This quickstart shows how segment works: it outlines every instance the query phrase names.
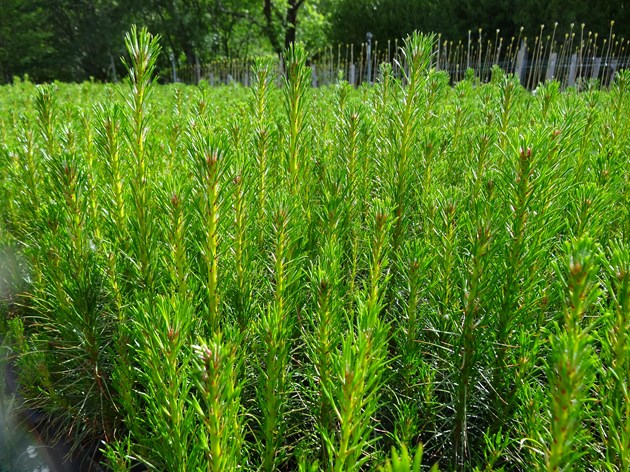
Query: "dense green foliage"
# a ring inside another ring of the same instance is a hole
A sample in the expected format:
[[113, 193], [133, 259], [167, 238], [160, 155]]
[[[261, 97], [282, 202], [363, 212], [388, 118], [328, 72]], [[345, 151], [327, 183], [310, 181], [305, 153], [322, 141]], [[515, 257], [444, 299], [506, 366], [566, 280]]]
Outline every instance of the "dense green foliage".
[[[27, 74], [36, 81], [62, 80], [67, 81], [82, 81], [93, 77], [99, 80], [115, 80], [121, 71], [118, 58], [126, 52], [122, 38], [131, 25], [137, 23], [147, 26], [162, 36], [168, 53], [161, 57], [161, 68], [170, 66], [169, 55], [180, 65], [191, 65], [198, 61], [207, 61], [218, 56], [236, 57], [263, 52], [272, 52], [272, 45], [277, 45], [281, 53], [288, 24], [284, 14], [292, 0], [123, 0], [116, 1], [96, 0], [3, 0], [0, 4], [0, 82], [10, 82], [12, 77]], [[302, 17], [306, 22], [306, 38], [315, 37], [307, 19], [317, 17], [316, 0], [311, 0]], [[296, 15], [302, 4], [301, 0], [295, 11]], [[264, 11], [270, 12], [268, 22]]]
[[630, 6], [626, 0], [606, 0], [598, 1], [595, 9], [593, 2], [586, 0], [549, 0], [545, 1], [531, 0], [515, 2], [508, 0], [484, 0], [475, 2], [458, 0], [442, 0], [438, 1], [418, 0], [338, 0], [331, 21], [331, 37], [333, 41], [358, 43], [364, 40], [367, 31], [371, 31], [379, 41], [394, 40], [415, 30], [440, 32], [444, 37], [454, 40], [465, 39], [469, 29], [476, 33], [479, 27], [492, 37], [497, 27], [507, 39], [517, 33], [522, 26], [527, 36], [534, 38], [543, 23], [549, 32], [555, 22], [559, 22], [560, 34], [568, 32], [571, 23], [578, 25], [585, 23], [589, 29], [602, 35], [608, 31], [611, 20], [615, 20], [619, 35], [625, 37], [629, 36]]
[[630, 73], [619, 73], [611, 90], [563, 91], [552, 81], [530, 93], [496, 68], [490, 84], [464, 81], [451, 88], [446, 74], [429, 69], [432, 37], [413, 36], [403, 49], [409, 75], [399, 82], [385, 66], [379, 84], [356, 90], [346, 84], [311, 90], [304, 52], [299, 46], [286, 52], [287, 77], [275, 77], [276, 63], [259, 60], [252, 89], [153, 84], [157, 45], [145, 32], [126, 37], [131, 59], [126, 85], [36, 85], [26, 82], [0, 88], [0, 200], [2, 329], [15, 353], [25, 405], [40, 409], [57, 431], [80, 448], [100, 444], [111, 471], [127, 471], [139, 461], [157, 470], [330, 470], [420, 471], [420, 462], [446, 470], [628, 470], [630, 462], [630, 170]]
[[0, 4], [0, 82], [11, 82], [14, 76], [28, 75], [37, 82], [54, 80], [83, 81], [93, 77], [98, 80], [116, 80], [124, 71], [119, 69], [118, 58], [125, 53], [122, 37], [132, 24], [140, 24], [161, 35], [166, 53], [159, 62], [160, 76], [169, 78], [170, 54], [179, 66], [206, 63], [219, 57], [240, 58], [265, 53], [280, 53], [296, 39], [305, 43], [307, 49], [313, 53], [329, 45], [362, 43], [370, 31], [375, 41], [400, 40], [413, 31], [435, 32], [452, 41], [466, 40], [469, 29], [476, 33], [480, 27], [493, 40], [498, 27], [507, 44], [524, 26], [524, 35], [533, 38], [540, 33], [540, 24], [546, 24], [544, 35], [551, 34], [554, 22], [558, 22], [557, 37], [562, 37], [575, 22], [577, 32], [581, 23], [602, 38], [609, 36], [611, 19], [616, 21], [614, 30], [619, 38], [630, 38], [630, 9], [627, 0], [599, 0], [595, 9], [589, 0], [547, 1], [529, 0], [516, 3], [504, 0], [486, 0], [479, 2], [411, 0], [57, 0], [3, 0]]

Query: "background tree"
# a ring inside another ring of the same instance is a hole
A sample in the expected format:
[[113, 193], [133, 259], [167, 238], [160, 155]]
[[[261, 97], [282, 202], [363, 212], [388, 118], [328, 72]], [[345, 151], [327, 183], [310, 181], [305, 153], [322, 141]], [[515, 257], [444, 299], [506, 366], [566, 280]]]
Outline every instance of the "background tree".
[[263, 0], [264, 31], [270, 42], [273, 49], [277, 54], [281, 54], [283, 50], [296, 40], [296, 35], [298, 20], [298, 14], [306, 0]]
[[297, 40], [304, 43], [307, 51], [314, 53], [331, 44], [330, 39], [331, 18], [333, 14], [331, 2], [324, 0], [312, 0], [305, 3], [300, 13], [299, 26], [297, 30]]
[[28, 73], [36, 80], [44, 79], [51, 73], [53, 49], [48, 44], [53, 33], [45, 27], [48, 22], [48, 15], [43, 5], [44, 1], [32, 0], [3, 0], [0, 4], [0, 83], [11, 81], [14, 75], [21, 76]]
[[331, 4], [330, 23], [330, 40], [334, 43], [356, 43], [365, 41], [365, 34], [372, 31], [374, 40], [383, 41], [403, 38], [414, 30], [442, 33], [443, 37], [455, 40], [467, 38], [468, 30], [477, 31], [480, 27], [486, 34], [494, 36], [494, 32], [499, 28], [504, 37], [516, 35], [522, 26], [527, 36], [532, 37], [539, 33], [541, 24], [545, 24], [548, 32], [557, 20], [560, 34], [569, 31], [571, 22], [578, 27], [584, 22], [589, 30], [603, 34], [609, 31], [611, 19], [616, 21], [614, 29], [618, 36], [628, 38], [630, 34], [629, 0], [600, 0], [595, 9], [589, 0], [529, 0], [518, 2], [507, 0], [439, 0], [337, 0]]
[[264, 25], [260, 0], [214, 0], [209, 6], [212, 20], [211, 25], [213, 30], [215, 53], [220, 56], [229, 57], [242, 57], [254, 53], [262, 53], [268, 51], [265, 34], [263, 34]]
[[[618, 38], [630, 38], [630, 6], [627, 0], [599, 0], [595, 9], [589, 0], [527, 0], [516, 3], [506, 0], [321, 0], [0, 0], [0, 82], [9, 82], [14, 75], [28, 74], [36, 81], [54, 80], [79, 81], [92, 77], [98, 80], [111, 80], [123, 73], [119, 59], [124, 53], [123, 34], [135, 23], [161, 36], [165, 52], [172, 53], [180, 66], [202, 63], [221, 57], [233, 58], [266, 53], [279, 54], [296, 39], [304, 42], [308, 51], [314, 53], [326, 46], [342, 43], [362, 43], [369, 31], [382, 44], [389, 40], [402, 39], [414, 30], [440, 32], [444, 39], [465, 40], [470, 29], [476, 34], [478, 27], [493, 40], [497, 27], [503, 37], [516, 36], [521, 27], [525, 28], [524, 34], [531, 38], [540, 33], [540, 24], [546, 24], [545, 34], [549, 34], [557, 20], [559, 36], [569, 31], [572, 22], [578, 35], [582, 22], [591, 31], [607, 37], [611, 20], [615, 20], [614, 30]], [[169, 53], [160, 57], [161, 70], [170, 68]]]
[[209, 0], [148, 0], [141, 6], [141, 16], [150, 30], [161, 35], [164, 40], [165, 46], [173, 52], [176, 57], [182, 56], [188, 65], [193, 65], [199, 61], [203, 51], [211, 46], [211, 13]]
[[133, 18], [135, 11], [133, 2], [113, 2], [105, 0], [53, 0], [45, 3], [50, 22], [49, 27], [52, 33], [49, 44], [53, 48], [58, 71], [57, 78], [64, 80], [84, 80], [90, 76], [100, 80], [112, 79], [116, 75], [113, 69], [118, 66], [120, 57], [124, 50], [123, 37]]
[[344, 43], [354, 43], [365, 42], [366, 32], [372, 32], [374, 40], [383, 41], [401, 39], [414, 30], [431, 31], [437, 31], [445, 34], [454, 33], [452, 26], [446, 20], [452, 18], [453, 0], [448, 0], [440, 2], [429, 0], [338, 0], [334, 6], [334, 12], [331, 16], [331, 38], [333, 42]]

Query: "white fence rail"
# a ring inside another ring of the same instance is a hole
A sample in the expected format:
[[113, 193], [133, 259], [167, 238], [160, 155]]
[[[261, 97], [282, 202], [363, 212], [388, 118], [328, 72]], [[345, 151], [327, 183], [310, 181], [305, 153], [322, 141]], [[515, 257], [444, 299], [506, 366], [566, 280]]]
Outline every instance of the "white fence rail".
[[[498, 37], [498, 32], [493, 41], [483, 39], [481, 32], [475, 41], [469, 34], [468, 41], [455, 43], [438, 39], [435, 46], [433, 67], [447, 71], [454, 83], [471, 74], [482, 82], [488, 81], [494, 66], [516, 75], [524, 86], [530, 89], [547, 80], [555, 79], [568, 87], [595, 80], [602, 86], [609, 86], [618, 70], [630, 68], [630, 42], [611, 33], [604, 40], [593, 34], [584, 32], [565, 35], [562, 41], [555, 41], [555, 30], [553, 36], [537, 37], [532, 41], [525, 37], [511, 38], [509, 43]], [[327, 48], [313, 55], [311, 61], [313, 86], [321, 86], [335, 83], [341, 78], [356, 86], [377, 80], [380, 64], [387, 62], [391, 64], [395, 75], [400, 75], [400, 42], [388, 42], [384, 45], [371, 41], [358, 45], [345, 44]], [[173, 68], [173, 79], [193, 84], [205, 79], [211, 86], [232, 83], [239, 83], [244, 86], [250, 86], [253, 59], [224, 59], [179, 69]]]

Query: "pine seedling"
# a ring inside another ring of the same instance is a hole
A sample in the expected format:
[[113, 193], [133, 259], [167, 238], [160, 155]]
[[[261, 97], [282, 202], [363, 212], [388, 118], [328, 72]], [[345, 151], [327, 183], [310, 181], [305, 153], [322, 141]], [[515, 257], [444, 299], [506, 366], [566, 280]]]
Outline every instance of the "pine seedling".
[[[137, 456], [146, 464], [154, 468], [165, 470], [195, 470], [203, 464], [205, 458], [198, 446], [196, 411], [190, 403], [190, 398], [192, 386], [190, 380], [194, 353], [189, 349], [194, 321], [192, 308], [186, 300], [176, 297], [170, 299], [159, 296], [153, 302], [147, 301], [132, 309], [132, 346], [137, 367], [135, 372], [136, 388], [134, 393], [142, 411], [139, 417], [127, 416], [125, 420], [136, 446]], [[127, 415], [136, 414], [137, 408], [134, 404], [128, 405], [123, 401], [122, 405]]]
[[98, 158], [107, 164], [104, 168], [105, 173], [104, 178], [105, 194], [108, 200], [104, 206], [109, 219], [107, 227], [113, 230], [115, 234], [103, 234], [106, 239], [116, 241], [120, 248], [126, 250], [125, 245], [127, 241], [127, 212], [124, 189], [125, 185], [124, 173], [125, 165], [121, 158], [123, 115], [123, 111], [119, 105], [115, 104], [107, 107], [101, 106], [96, 111], [100, 124], [96, 129], [95, 144], [95, 150]]
[[554, 105], [556, 105], [559, 97], [560, 89], [560, 83], [554, 80], [540, 85], [537, 89], [537, 98], [540, 104], [541, 112], [541, 118], [544, 123], [546, 121]]
[[600, 388], [603, 397], [601, 429], [607, 432], [603, 436], [606, 449], [605, 454], [607, 465], [611, 470], [627, 470], [630, 466], [630, 321], [630, 251], [626, 245], [616, 241], [609, 250], [605, 266], [607, 277], [606, 289], [611, 299], [610, 314], [613, 324], [604, 335], [601, 357], [603, 365], [608, 367], [602, 369], [603, 382]]
[[310, 69], [306, 64], [307, 56], [302, 44], [292, 43], [285, 53], [286, 76], [284, 80], [284, 87], [285, 107], [288, 118], [287, 167], [287, 175], [289, 182], [289, 187], [293, 195], [299, 195], [301, 186], [308, 169], [308, 156], [306, 150], [305, 132], [310, 98]]
[[[425, 129], [435, 128], [439, 123], [439, 112], [438, 105], [445, 97], [449, 89], [449, 83], [450, 79], [446, 71], [439, 71], [431, 67], [427, 72], [426, 81], [424, 86], [425, 90], [425, 99], [426, 101], [424, 117], [422, 121], [422, 127]], [[431, 55], [433, 59], [433, 52]]]
[[380, 300], [375, 304], [371, 304], [369, 299], [358, 303], [356, 315], [356, 326], [351, 325], [342, 343], [342, 349], [333, 358], [335, 380], [327, 389], [327, 394], [334, 409], [339, 424], [336, 438], [327, 437], [326, 441], [329, 449], [328, 455], [334, 459], [332, 468], [335, 472], [359, 470], [370, 460], [369, 447], [375, 440], [375, 427], [373, 418], [378, 408], [381, 389], [385, 379], [383, 373], [387, 365], [386, 353], [388, 340], [387, 335], [388, 326], [379, 319], [378, 313], [381, 309]]
[[395, 206], [394, 214], [395, 218], [393, 233], [393, 250], [396, 252], [405, 236], [406, 228], [406, 208], [410, 183], [413, 154], [413, 150], [416, 145], [417, 133], [417, 128], [421, 111], [420, 104], [424, 104], [424, 97], [428, 73], [432, 58], [432, 54], [435, 37], [415, 33], [406, 39], [404, 47], [401, 51], [408, 72], [404, 73], [405, 85], [402, 89], [402, 109], [396, 124], [396, 138], [392, 144], [393, 162], [395, 166], [392, 198]]
[[391, 458], [387, 459], [385, 465], [379, 468], [379, 472], [420, 472], [422, 469], [423, 446], [421, 444], [416, 447], [416, 451], [411, 455], [409, 450], [405, 445], [401, 445], [400, 452], [393, 447], [391, 453]]
[[549, 471], [572, 470], [586, 453], [583, 441], [588, 433], [583, 429], [584, 409], [588, 401], [588, 393], [592, 385], [594, 365], [590, 343], [590, 337], [583, 326], [585, 314], [595, 302], [599, 294], [595, 284], [596, 267], [595, 262], [595, 246], [590, 238], [581, 238], [568, 247], [567, 274], [563, 281], [566, 292], [563, 331], [556, 335], [552, 343], [554, 347], [548, 370], [551, 400], [550, 406], [551, 410], [550, 443], [546, 452], [546, 464]]
[[389, 106], [391, 102], [397, 100], [395, 82], [392, 64], [385, 62], [379, 66], [379, 78], [375, 88], [375, 98], [376, 102], [375, 107], [379, 116], [383, 116], [386, 110]]
[[243, 442], [243, 418], [240, 405], [241, 387], [238, 378], [240, 371], [240, 362], [235, 344], [223, 340], [221, 334], [217, 334], [210, 343], [203, 343], [195, 347], [196, 355], [193, 366], [195, 384], [198, 391], [191, 401], [203, 426], [199, 439], [206, 458], [207, 470], [211, 472], [233, 471], [239, 468], [243, 462], [242, 452]]
[[232, 188], [232, 202], [233, 226], [231, 242], [229, 250], [234, 262], [234, 283], [232, 303], [236, 318], [242, 332], [246, 330], [247, 325], [251, 318], [254, 302], [252, 281], [255, 277], [256, 265], [254, 258], [255, 240], [252, 236], [254, 225], [251, 220], [255, 215], [255, 203], [252, 203], [253, 196], [251, 183], [253, 179], [250, 169], [243, 154], [239, 154], [236, 159], [235, 174], [228, 185]]
[[362, 115], [358, 109], [345, 110], [340, 112], [342, 119], [340, 126], [343, 136], [339, 144], [339, 148], [343, 153], [343, 159], [347, 170], [346, 185], [346, 193], [351, 199], [351, 210], [355, 210], [359, 208], [363, 191], [361, 166], [365, 164], [365, 137], [367, 133], [367, 129], [365, 124], [362, 120]]
[[[143, 102], [135, 74], [121, 95], [114, 86], [57, 84], [38, 88], [25, 82], [0, 89], [0, 188], [0, 237], [19, 254], [0, 269], [25, 277], [25, 293], [0, 304], [18, 351], [21, 393], [80, 448], [105, 440], [110, 468], [121, 471], [144, 466], [156, 470], [207, 469], [218, 456], [216, 468], [362, 470], [383, 466], [394, 443], [403, 469], [409, 469], [418, 443], [424, 444], [424, 461], [453, 468], [522, 470], [558, 468], [627, 470], [628, 414], [625, 274], [628, 233], [628, 98], [626, 74], [617, 74], [610, 91], [561, 91], [552, 83], [530, 94], [513, 78], [495, 72], [490, 86], [471, 79], [446, 88], [444, 74], [426, 69], [414, 88], [410, 68], [384, 68], [382, 83], [356, 90], [350, 85], [309, 90], [310, 70], [302, 66], [303, 91], [287, 78], [282, 89], [273, 84], [273, 63], [251, 93], [243, 88], [146, 84]], [[569, 289], [570, 268], [552, 269], [567, 237], [588, 235], [602, 248], [602, 270], [589, 290], [603, 293], [581, 316], [577, 329], [562, 329], [563, 302]], [[159, 312], [167, 304], [169, 323], [184, 304], [192, 322], [175, 362], [167, 326]], [[205, 369], [203, 347], [219, 354], [227, 369]], [[400, 236], [395, 238], [397, 200], [402, 201]], [[574, 424], [562, 417], [563, 407], [580, 412]], [[289, 221], [280, 229], [277, 206], [285, 209]], [[410, 102], [413, 126], [402, 126]], [[489, 230], [488, 242], [478, 242], [479, 230]], [[144, 120], [139, 128], [136, 111], [141, 101]], [[205, 371], [219, 381], [202, 385]], [[453, 459], [455, 436], [459, 437], [459, 458]], [[385, 225], [377, 225], [377, 213], [386, 214]], [[590, 366], [574, 374], [580, 359]], [[240, 414], [238, 425], [225, 419]]]
[[126, 100], [127, 105], [129, 129], [125, 128], [130, 152], [133, 157], [133, 166], [131, 183], [133, 198], [134, 219], [132, 224], [133, 232], [134, 248], [136, 252], [142, 287], [146, 294], [153, 295], [155, 271], [154, 261], [152, 255], [153, 248], [152, 229], [152, 219], [149, 213], [150, 205], [150, 199], [148, 181], [148, 156], [146, 148], [147, 137], [149, 130], [148, 122], [149, 114], [147, 103], [153, 87], [156, 62], [160, 52], [159, 36], [152, 36], [145, 27], [139, 31], [134, 24], [125, 38], [125, 43], [131, 62], [122, 59], [128, 72], [127, 84], [129, 88], [130, 95]]
[[[34, 208], [30, 211], [37, 211], [39, 219], [43, 218], [47, 220], [48, 227], [54, 230], [57, 224], [55, 212], [48, 207], [50, 195], [45, 195], [55, 191], [44, 169], [49, 166], [51, 162], [59, 163], [63, 160], [60, 154], [61, 143], [59, 127], [59, 117], [61, 113], [59, 109], [56, 86], [49, 84], [37, 86], [34, 106], [36, 113], [36, 125], [38, 132], [39, 146], [35, 148], [27, 147], [25, 154], [29, 180], [33, 186], [30, 190], [29, 195]], [[41, 152], [41, 160], [37, 159], [31, 152], [39, 151]], [[41, 190], [35, 187], [38, 183], [43, 185]], [[38, 179], [38, 167], [42, 176]], [[40, 214], [43, 210], [44, 215]]]
[[431, 286], [434, 287], [433, 296], [437, 306], [437, 310], [442, 320], [439, 324], [441, 330], [452, 309], [455, 289], [454, 276], [458, 259], [457, 210], [457, 202], [450, 200], [439, 205], [438, 212], [439, 221], [433, 223], [437, 256], [434, 260], [433, 272], [435, 279]]
[[265, 472], [273, 471], [286, 460], [286, 454], [283, 445], [287, 426], [285, 416], [287, 412], [290, 386], [289, 355], [294, 337], [296, 300], [295, 295], [295, 287], [299, 274], [295, 256], [296, 244], [296, 229], [292, 220], [296, 216], [289, 203], [284, 202], [284, 196], [278, 195], [280, 201], [271, 216], [274, 245], [271, 255], [271, 273], [274, 279], [273, 292], [273, 299], [267, 307], [259, 323], [260, 336], [262, 345], [258, 399], [262, 415], [261, 425], [262, 429], [260, 442], [262, 467]]
[[584, 181], [587, 177], [589, 172], [590, 162], [589, 151], [592, 145], [591, 138], [593, 134], [593, 129], [598, 125], [600, 120], [599, 116], [601, 108], [598, 103], [600, 99], [598, 92], [585, 92], [579, 96], [582, 100], [580, 111], [583, 117], [585, 114], [585, 120], [584, 127], [581, 132], [577, 157], [574, 168], [575, 177], [579, 181]]
[[488, 304], [487, 295], [488, 285], [487, 281], [489, 260], [488, 254], [491, 241], [491, 231], [489, 225], [481, 221], [474, 230], [476, 233], [472, 237], [470, 252], [471, 261], [469, 270], [464, 283], [464, 293], [462, 298], [463, 312], [457, 331], [458, 336], [453, 347], [455, 358], [453, 364], [458, 367], [455, 376], [453, 432], [453, 465], [462, 471], [471, 456], [469, 434], [469, 418], [471, 411], [470, 404], [474, 399], [476, 383], [479, 379], [479, 366], [484, 349], [483, 337], [478, 328], [484, 323], [488, 307], [483, 305]]
[[[337, 91], [337, 120], [335, 128], [335, 144], [334, 161], [330, 163], [331, 172], [335, 187], [335, 197], [339, 200], [336, 208], [338, 224], [334, 230], [340, 242], [345, 244], [344, 248], [348, 254], [350, 270], [349, 277], [349, 292], [354, 294], [360, 259], [360, 253], [363, 249], [361, 228], [364, 212], [367, 206], [367, 199], [370, 171], [370, 165], [367, 156], [367, 146], [368, 126], [364, 118], [364, 109], [348, 103], [344, 96], [350, 90], [341, 84]], [[325, 221], [330, 219], [329, 215], [323, 215]], [[337, 159], [342, 162], [343, 166], [337, 164]]]
[[[24, 135], [20, 138], [19, 145], [16, 151], [15, 164], [17, 168], [13, 174], [17, 180], [23, 182], [25, 187], [23, 191], [25, 195], [20, 199], [18, 208], [11, 213], [16, 213], [18, 221], [13, 223], [18, 231], [21, 237], [28, 236], [31, 231], [30, 227], [36, 225], [39, 220], [39, 216], [42, 210], [42, 183], [44, 180], [42, 173], [40, 160], [35, 157], [38, 150], [35, 129], [25, 121], [20, 124], [24, 131]], [[38, 112], [39, 122], [43, 121], [43, 116]]]
[[268, 123], [270, 119], [270, 96], [275, 79], [274, 62], [269, 59], [259, 58], [254, 64], [253, 69], [254, 81], [252, 87], [251, 110], [253, 117], [253, 130], [252, 144], [254, 149], [258, 175], [258, 186], [257, 190], [258, 202], [258, 221], [263, 226], [269, 183], [269, 158], [273, 136], [271, 128]]
[[499, 113], [499, 138], [498, 143], [500, 148], [504, 149], [509, 140], [508, 132], [514, 119], [515, 110], [517, 110], [519, 92], [522, 88], [517, 77], [509, 75], [503, 78], [500, 83], [498, 99]]
[[392, 224], [391, 213], [389, 203], [377, 201], [374, 208], [372, 225], [374, 230], [371, 242], [371, 248], [369, 266], [369, 277], [367, 285], [368, 295], [366, 303], [368, 311], [376, 316], [380, 314], [381, 303], [383, 298], [383, 294], [387, 286], [388, 278], [386, 274], [389, 265], [390, 239], [390, 235]]
[[371, 251], [369, 277], [363, 294], [357, 305], [355, 319], [349, 322], [348, 331], [342, 343], [341, 352], [337, 351], [332, 358], [336, 380], [325, 387], [327, 396], [334, 409], [339, 425], [339, 430], [335, 438], [324, 435], [328, 450], [328, 457], [332, 458], [332, 469], [336, 472], [359, 469], [371, 459], [367, 449], [375, 440], [373, 418], [378, 408], [382, 385], [385, 380], [383, 372], [387, 365], [388, 326], [381, 318], [383, 289], [387, 284], [387, 277], [384, 273], [387, 263], [387, 245], [391, 224], [388, 205], [379, 202], [374, 210], [372, 224], [374, 231]]
[[[499, 285], [496, 315], [493, 321], [496, 331], [491, 400], [493, 413], [496, 417], [493, 432], [506, 423], [515, 405], [518, 377], [527, 373], [514, 367], [518, 350], [511, 349], [510, 346], [519, 345], [517, 339], [527, 340], [520, 335], [527, 332], [530, 336], [539, 329], [540, 316], [539, 305], [543, 296], [544, 273], [542, 269], [548, 264], [552, 256], [553, 238], [559, 230], [563, 214], [553, 206], [558, 197], [559, 187], [556, 164], [553, 160], [557, 149], [553, 134], [546, 128], [541, 128], [528, 140], [520, 139], [507, 149], [506, 157], [514, 162], [507, 166], [500, 179], [498, 192], [508, 198], [510, 212], [503, 216], [506, 225], [504, 263], [495, 269], [503, 273]], [[520, 346], [526, 351], [526, 346]]]
[[19, 195], [13, 193], [13, 185], [8, 185], [9, 182], [14, 181], [21, 172], [21, 168], [18, 155], [15, 149], [16, 145], [9, 143], [10, 139], [0, 123], [0, 139], [5, 139], [4, 143], [0, 144], [0, 179], [8, 183], [0, 189], [0, 201], [4, 202], [4, 206], [0, 208], [0, 218], [3, 222], [0, 228], [3, 232], [8, 230], [10, 226], [17, 229], [17, 225], [12, 222], [17, 220], [18, 206], [21, 199]]
[[51, 84], [37, 86], [34, 106], [37, 113], [37, 124], [42, 141], [42, 146], [45, 153], [45, 159], [49, 159], [55, 157], [58, 152], [59, 147], [58, 136], [58, 118], [59, 112], [57, 103], [56, 86]]
[[[511, 441], [509, 435], [505, 434], [501, 428], [497, 432], [492, 434], [488, 431], [485, 432], [483, 436], [484, 443], [484, 458], [485, 466], [483, 470], [489, 472], [496, 469], [496, 463], [499, 463], [509, 446]], [[495, 470], [503, 470], [499, 468]]]
[[310, 275], [315, 303], [310, 320], [310, 332], [304, 335], [307, 347], [307, 354], [313, 366], [316, 396], [314, 411], [315, 421], [322, 437], [322, 463], [330, 466], [332, 458], [327, 455], [326, 438], [333, 437], [334, 421], [333, 406], [326, 395], [326, 390], [332, 383], [334, 378], [333, 365], [333, 356], [341, 341], [342, 321], [343, 315], [341, 256], [341, 250], [337, 238], [333, 235], [324, 242], [317, 264], [311, 271]]
[[[423, 320], [419, 319], [421, 304], [425, 295], [424, 291], [433, 257], [429, 252], [429, 248], [418, 238], [407, 244], [399, 256], [401, 260], [398, 265], [406, 267], [405, 280], [405, 291], [407, 295], [404, 310], [405, 322], [400, 325], [400, 350], [402, 359], [406, 366], [404, 370], [410, 369], [419, 351], [419, 344]], [[405, 374], [406, 381], [410, 383], [415, 381]]]
[[[627, 110], [630, 102], [630, 72], [627, 70], [621, 70], [615, 73], [615, 79], [612, 86], [612, 92], [610, 96], [611, 104], [614, 111], [613, 116], [608, 115], [612, 130], [615, 137], [627, 136], [630, 129], [630, 120], [624, 110]], [[630, 233], [630, 218], [627, 218], [628, 226], [626, 234]], [[630, 201], [628, 197], [630, 190], [626, 190], [626, 202]], [[626, 189], [630, 188], [626, 178]]]
[[132, 447], [133, 445], [128, 435], [126, 438], [110, 442], [104, 444], [101, 450], [104, 457], [103, 461], [112, 472], [131, 472], [134, 466], [133, 461]]
[[508, 230], [510, 238], [509, 250], [505, 275], [505, 283], [501, 291], [500, 300], [500, 309], [496, 316], [497, 333], [496, 338], [497, 351], [493, 383], [495, 390], [494, 409], [500, 422], [504, 418], [505, 402], [510, 395], [509, 386], [508, 366], [510, 362], [508, 350], [511, 334], [517, 327], [519, 313], [518, 306], [523, 283], [526, 276], [523, 272], [529, 268], [524, 264], [527, 254], [527, 239], [529, 231], [532, 195], [534, 190], [533, 175], [536, 164], [536, 154], [531, 147], [522, 146], [518, 151], [515, 174], [511, 197], [513, 212]]
[[228, 155], [222, 151], [222, 146], [214, 142], [213, 138], [207, 135], [207, 131], [202, 129], [193, 129], [189, 140], [188, 155], [193, 164], [198, 188], [198, 211], [200, 215], [202, 234], [200, 243], [200, 251], [205, 267], [205, 273], [201, 281], [207, 305], [206, 313], [207, 325], [210, 333], [218, 332], [220, 325], [219, 257], [220, 253], [219, 218], [223, 201], [221, 197], [223, 172], [229, 167]]
[[187, 226], [184, 213], [184, 209], [181, 192], [174, 192], [170, 199], [169, 213], [170, 225], [170, 240], [171, 262], [169, 265], [171, 272], [171, 280], [173, 281], [177, 294], [182, 298], [188, 298], [189, 294], [188, 287], [188, 268], [186, 252], [186, 240]]
[[[129, 345], [132, 332], [128, 317], [128, 295], [132, 293], [130, 272], [132, 267], [127, 257], [131, 252], [129, 217], [129, 204], [125, 190], [128, 179], [124, 177], [128, 172], [128, 163], [123, 159], [124, 153], [123, 149], [125, 128], [124, 111], [120, 105], [114, 103], [110, 105], [102, 105], [96, 108], [96, 117], [100, 124], [96, 127], [95, 150], [98, 161], [106, 163], [102, 170], [103, 189], [100, 195], [104, 221], [101, 248], [106, 261], [105, 275], [110, 301], [110, 307], [116, 320], [114, 340], [114, 351], [117, 357], [112, 368], [112, 389], [115, 393], [117, 405], [124, 405], [128, 417], [136, 417], [137, 398], [133, 391], [135, 361], [131, 360], [133, 354]], [[131, 468], [130, 459], [122, 454], [123, 449], [129, 451], [131, 446], [129, 437], [123, 438], [110, 438], [105, 447], [105, 452], [113, 467], [122, 469]]]
[[54, 124], [57, 111], [48, 89], [42, 89], [38, 96], [38, 119], [49, 154], [45, 161], [48, 172], [47, 187], [47, 231], [33, 241], [40, 253], [49, 255], [48, 263], [41, 265], [40, 278], [47, 283], [48, 289], [36, 288], [29, 297], [29, 303], [33, 309], [32, 318], [36, 325], [48, 328], [35, 342], [48, 352], [40, 366], [47, 371], [39, 393], [33, 400], [33, 405], [43, 408], [50, 417], [52, 428], [59, 426], [56, 440], [68, 430], [77, 433], [73, 449], [81, 447], [103, 435], [107, 437], [112, 433], [112, 407], [108, 379], [110, 367], [108, 341], [112, 320], [103, 305], [105, 296], [99, 257], [91, 241], [92, 236], [86, 218], [88, 211], [85, 172], [78, 151], [74, 131], [70, 126], [63, 127], [63, 136], [47, 135], [60, 132]]
[[616, 106], [615, 109], [615, 118], [623, 123], [623, 118], [624, 116], [622, 112], [624, 105], [630, 95], [628, 89], [630, 86], [630, 75], [627, 70], [621, 70], [616, 73], [614, 82], [612, 86], [613, 94], [612, 98]]
[[94, 239], [98, 241], [102, 240], [101, 219], [96, 217], [100, 214], [99, 202], [97, 194], [99, 179], [98, 173], [98, 168], [95, 163], [95, 155], [94, 132], [91, 113], [84, 112], [80, 115], [83, 134], [83, 159], [85, 162], [85, 171], [86, 189], [88, 204], [88, 211], [87, 220], [91, 223]]
[[[128, 71], [126, 82], [130, 96], [124, 97], [126, 108], [120, 108], [114, 103], [109, 110], [103, 110], [101, 125], [97, 131], [97, 150], [100, 157], [104, 157], [110, 165], [105, 167], [109, 170], [106, 180], [113, 196], [113, 201], [105, 206], [113, 221], [109, 226], [108, 267], [112, 288], [115, 309], [119, 319], [116, 347], [118, 362], [113, 371], [113, 375], [116, 380], [114, 385], [129, 431], [137, 431], [136, 419], [141, 404], [133, 389], [136, 376], [134, 369], [137, 360], [132, 361], [133, 349], [130, 344], [136, 330], [128, 321], [130, 314], [126, 306], [130, 279], [129, 271], [138, 268], [140, 283], [140, 292], [144, 292], [144, 297], [153, 297], [155, 272], [154, 249], [155, 240], [152, 235], [155, 228], [149, 211], [150, 205], [147, 164], [147, 140], [149, 133], [149, 117], [148, 102], [154, 83], [155, 66], [160, 50], [157, 37], [153, 36], [144, 28], [139, 31], [134, 25], [124, 39], [130, 61], [122, 60]], [[132, 158], [129, 164], [120, 158], [124, 155], [123, 139]], [[124, 186], [128, 182], [131, 188], [131, 204], [127, 202]], [[128, 181], [123, 177], [128, 169], [130, 175]], [[129, 258], [134, 258], [130, 264], [125, 263]], [[130, 293], [137, 292], [134, 287]]]

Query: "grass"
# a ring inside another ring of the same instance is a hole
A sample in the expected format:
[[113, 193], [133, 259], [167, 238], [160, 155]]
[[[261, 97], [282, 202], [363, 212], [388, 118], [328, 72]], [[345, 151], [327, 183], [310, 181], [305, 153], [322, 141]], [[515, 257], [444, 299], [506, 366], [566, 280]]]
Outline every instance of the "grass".
[[149, 470], [423, 470], [627, 470], [630, 460], [630, 342], [630, 166], [629, 73], [619, 72], [611, 89], [564, 90], [551, 81], [530, 93], [497, 68], [486, 85], [469, 78], [451, 87], [447, 74], [430, 69], [433, 36], [414, 35], [405, 42], [402, 80], [385, 65], [375, 86], [355, 89], [346, 84], [311, 90], [307, 55], [299, 45], [286, 52], [286, 75], [278, 76], [275, 62], [262, 59], [255, 64], [253, 88], [156, 85], [153, 75], [159, 42], [145, 31], [132, 30], [127, 38], [129, 76], [124, 85], [15, 83], [0, 90], [0, 200], [2, 332], [17, 356], [24, 405], [41, 410], [52, 429], [77, 448], [100, 448], [100, 459], [111, 471]]

